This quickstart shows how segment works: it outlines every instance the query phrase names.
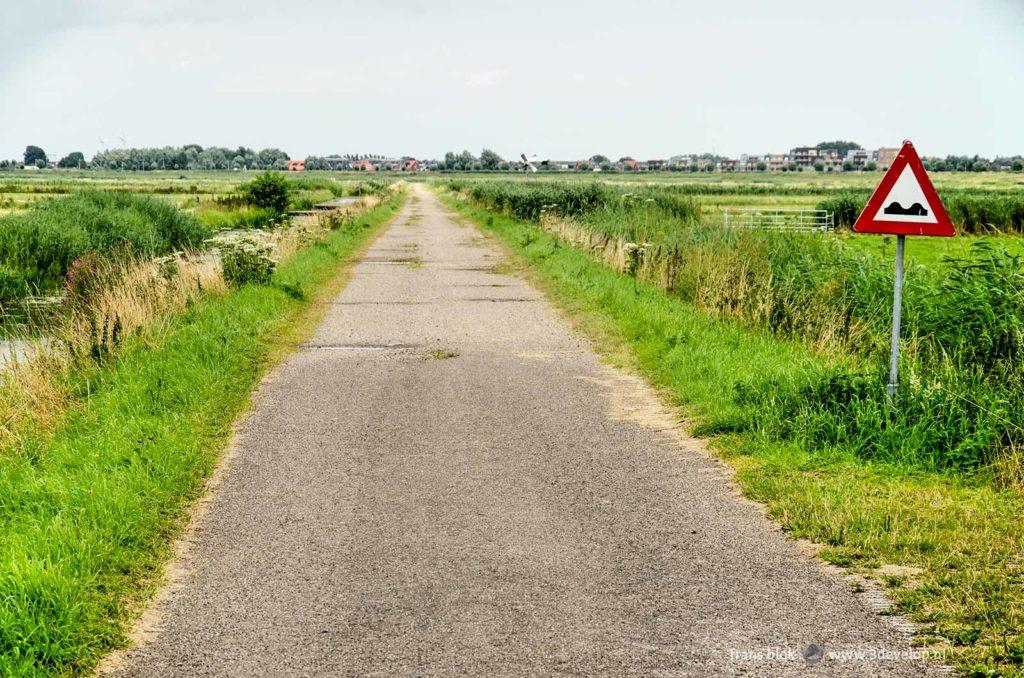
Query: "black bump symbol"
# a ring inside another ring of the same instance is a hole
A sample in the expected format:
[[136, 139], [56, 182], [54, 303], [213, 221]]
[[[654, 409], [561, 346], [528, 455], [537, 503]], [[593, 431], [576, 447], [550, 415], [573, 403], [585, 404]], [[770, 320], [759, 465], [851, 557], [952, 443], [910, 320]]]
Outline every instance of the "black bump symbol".
[[882, 213], [886, 214], [912, 216], [928, 216], [928, 211], [920, 203], [914, 202], [909, 208], [905, 208], [898, 202], [894, 201], [887, 206]]

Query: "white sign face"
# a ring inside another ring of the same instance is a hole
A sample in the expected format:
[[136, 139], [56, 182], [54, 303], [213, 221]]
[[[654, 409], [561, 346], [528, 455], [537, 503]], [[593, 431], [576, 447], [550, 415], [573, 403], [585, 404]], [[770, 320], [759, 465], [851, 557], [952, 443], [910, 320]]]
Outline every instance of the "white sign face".
[[938, 223], [934, 210], [928, 201], [910, 165], [907, 163], [875, 215], [875, 220], [884, 221], [919, 223]]

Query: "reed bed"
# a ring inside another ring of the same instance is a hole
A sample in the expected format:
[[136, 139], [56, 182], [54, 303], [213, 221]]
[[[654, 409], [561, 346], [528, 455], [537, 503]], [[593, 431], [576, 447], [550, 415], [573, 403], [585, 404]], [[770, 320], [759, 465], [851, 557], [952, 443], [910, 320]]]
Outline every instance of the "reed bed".
[[191, 215], [157, 199], [124, 193], [87, 190], [71, 196], [41, 202], [28, 211], [0, 217], [0, 302], [8, 302], [32, 293], [47, 293], [59, 288], [74, 261], [86, 253], [95, 253], [128, 256], [138, 254], [151, 257], [200, 245], [210, 234], [210, 230]]

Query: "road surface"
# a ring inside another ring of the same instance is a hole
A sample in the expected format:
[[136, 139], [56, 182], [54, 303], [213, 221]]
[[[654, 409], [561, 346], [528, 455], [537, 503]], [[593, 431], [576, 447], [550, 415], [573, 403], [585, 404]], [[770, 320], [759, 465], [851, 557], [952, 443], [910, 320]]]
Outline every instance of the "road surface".
[[[412, 200], [356, 267], [348, 286], [332, 303], [312, 342], [285, 361], [262, 386], [251, 414], [243, 421], [230, 462], [168, 590], [142, 624], [144, 641], [107, 667], [122, 676], [496, 675], [925, 675], [924, 666], [909, 658], [908, 639], [870, 609], [845, 581], [808, 556], [731, 488], [724, 468], [683, 435], [642, 383], [605, 365], [532, 286], [497, 269], [503, 255], [471, 227], [455, 222], [427, 190], [415, 186]], [[895, 653], [885, 661], [808, 661], [801, 655], [812, 642], [824, 649]]]

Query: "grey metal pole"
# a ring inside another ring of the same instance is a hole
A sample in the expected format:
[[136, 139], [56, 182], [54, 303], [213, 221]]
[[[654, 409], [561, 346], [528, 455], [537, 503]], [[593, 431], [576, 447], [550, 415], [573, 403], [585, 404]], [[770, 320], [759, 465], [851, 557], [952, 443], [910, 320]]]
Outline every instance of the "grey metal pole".
[[898, 383], [898, 369], [899, 349], [904, 271], [905, 235], [898, 235], [896, 250], [893, 313], [893, 320], [891, 340], [889, 381], [887, 387], [887, 391], [890, 398], [894, 396]]

